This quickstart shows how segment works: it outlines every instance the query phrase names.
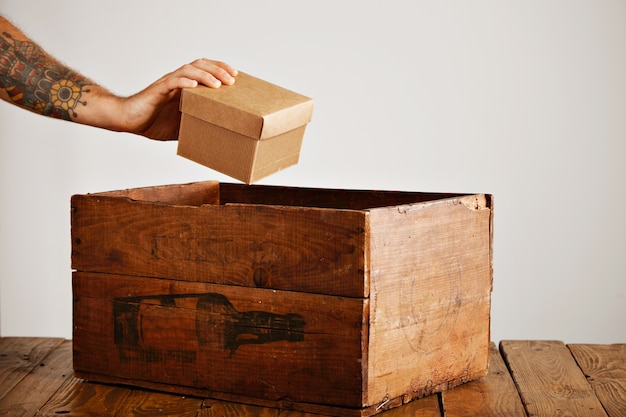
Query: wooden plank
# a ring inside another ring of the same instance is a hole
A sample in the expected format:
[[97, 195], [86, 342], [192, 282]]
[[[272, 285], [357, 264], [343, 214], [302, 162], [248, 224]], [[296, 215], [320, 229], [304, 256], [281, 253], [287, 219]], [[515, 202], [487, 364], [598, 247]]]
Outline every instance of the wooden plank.
[[106, 417], [115, 416], [121, 408], [125, 400], [131, 392], [131, 389], [119, 386], [93, 383], [80, 380], [76, 378], [69, 378], [65, 382], [54, 395], [41, 409], [36, 417], [57, 417], [61, 415], [71, 417]]
[[0, 399], [7, 395], [11, 390], [16, 385], [37, 366], [46, 355], [63, 343], [63, 339], [57, 338], [50, 338], [4, 337], [0, 339]]
[[0, 415], [8, 415], [13, 417], [22, 416], [34, 416], [37, 411], [57, 390], [63, 383], [68, 378], [72, 375], [72, 362], [71, 353], [72, 345], [71, 341], [65, 341], [59, 346], [50, 352], [46, 357], [41, 360], [37, 366], [0, 400]]
[[443, 412], [440, 408], [440, 394], [434, 394], [410, 402], [401, 406], [387, 410], [375, 416], [379, 417], [439, 417], [443, 416]]
[[367, 403], [375, 406], [399, 398], [401, 404], [420, 397], [445, 390], [483, 376], [487, 373], [489, 354], [489, 329], [492, 280], [491, 255], [491, 214], [488, 195], [479, 195], [463, 198], [442, 200], [415, 205], [371, 209], [369, 222], [371, 231], [370, 256], [370, 334], [368, 345]]
[[[256, 406], [238, 403], [212, 400], [205, 400], [203, 406], [197, 417], [238, 417], [242, 416], [275, 417], [319, 417], [322, 415], [292, 410], [263, 407]], [[401, 406], [384, 411], [375, 415], [378, 417], [443, 417], [440, 408], [438, 395], [435, 394], [413, 401]], [[328, 411], [320, 409], [320, 412]]]
[[318, 417], [320, 416], [297, 411], [281, 410], [274, 408], [263, 407], [238, 403], [212, 400], [205, 400], [201, 409], [198, 414], [198, 417], [237, 417], [244, 416], [267, 417], [283, 417], [287, 416], [292, 417]]
[[205, 181], [195, 183], [145, 187], [99, 193], [96, 195], [103, 196], [126, 198], [133, 200], [156, 203], [174, 204], [182, 206], [198, 206], [206, 204], [219, 204], [219, 183], [216, 181]]
[[454, 389], [446, 391], [441, 394], [446, 417], [478, 416], [485, 417], [494, 416], [527, 417], [514, 383], [496, 345], [491, 342], [489, 373], [483, 378], [460, 386]]
[[360, 210], [389, 206], [412, 204], [454, 197], [459, 197], [459, 194], [443, 193], [434, 193], [395, 191], [358, 190], [308, 188], [220, 183], [220, 200], [221, 204], [235, 203], [246, 204], [273, 205]]
[[203, 399], [185, 396], [168, 394], [160, 392], [139, 390], [133, 390], [126, 400], [121, 408], [116, 415], [116, 417], [149, 417], [164, 416], [193, 417], [197, 416], [203, 407]]
[[607, 416], [603, 408], [568, 349], [561, 341], [500, 341], [500, 347], [503, 357], [509, 368], [520, 393], [520, 396], [528, 414], [536, 417], [549, 416], [572, 416], [603, 417]]
[[365, 256], [365, 212], [295, 207], [230, 204], [224, 205], [182, 206], [131, 200], [108, 195], [74, 195], [72, 199], [72, 268], [81, 271], [111, 273], [243, 286], [278, 289], [356, 297], [366, 297]]
[[595, 344], [572, 344], [568, 347], [588, 380], [607, 413], [611, 417], [622, 417], [626, 411], [626, 344], [601, 345]]
[[170, 386], [170, 391], [190, 395], [204, 395], [214, 398], [228, 400], [233, 396], [242, 402], [267, 405], [261, 401], [272, 401], [278, 405], [284, 401], [338, 406], [358, 409], [361, 403], [362, 369], [361, 337], [366, 323], [367, 300], [321, 295], [232, 286], [93, 273], [75, 272], [74, 277], [74, 366], [78, 376], [102, 382], [124, 382], [130, 385], [153, 388], [155, 383]]

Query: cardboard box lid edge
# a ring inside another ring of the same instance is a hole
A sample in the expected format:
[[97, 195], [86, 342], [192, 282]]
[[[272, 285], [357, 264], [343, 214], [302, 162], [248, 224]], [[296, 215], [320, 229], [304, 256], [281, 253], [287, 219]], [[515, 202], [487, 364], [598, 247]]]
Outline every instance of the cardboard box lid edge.
[[280, 134], [285, 133], [307, 124], [311, 121], [313, 109], [313, 100], [309, 100], [267, 115], [263, 117], [263, 125], [259, 139], [265, 139], [276, 136]]
[[[307, 97], [284, 88], [240, 72], [236, 82], [233, 86], [223, 86], [218, 89], [212, 89], [205, 86], [183, 89], [180, 104], [180, 111], [207, 122], [256, 139], [266, 138], [295, 129], [311, 120], [313, 108], [313, 100]], [[230, 99], [228, 94], [219, 94], [219, 89], [236, 88], [237, 84], [242, 85], [243, 94], [252, 91], [256, 94], [255, 85], [259, 85], [260, 93], [257, 97], [257, 103], [261, 103], [266, 109], [254, 109], [254, 102], [250, 101], [252, 107], [247, 109], [237, 106], [236, 100]], [[272, 100], [271, 95], [276, 95], [282, 99]]]

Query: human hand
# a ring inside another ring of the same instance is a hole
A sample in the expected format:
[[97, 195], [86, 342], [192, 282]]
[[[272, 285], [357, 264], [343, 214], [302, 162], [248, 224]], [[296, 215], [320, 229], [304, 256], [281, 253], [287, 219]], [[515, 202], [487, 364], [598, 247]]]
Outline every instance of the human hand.
[[[36, 113], [106, 129], [133, 133], [160, 140], [177, 139], [180, 122], [179, 102], [182, 89], [202, 84], [214, 88], [234, 83], [237, 71], [226, 63], [205, 59], [198, 59], [162, 77], [137, 94], [129, 97], [119, 97], [49, 55], [6, 19], [0, 15], [0, 42], [6, 46], [0, 65], [0, 75], [3, 81], [0, 85], [0, 99]], [[20, 71], [12, 71], [16, 68], [29, 68], [28, 79], [24, 78]], [[31, 78], [39, 81], [35, 83], [28, 82]]]
[[120, 121], [121, 125], [116, 130], [131, 132], [156, 140], [177, 140], [181, 115], [179, 109], [180, 94], [183, 88], [192, 88], [200, 84], [214, 88], [218, 88], [223, 85], [233, 85], [238, 71], [226, 63], [205, 59], [198, 59], [162, 77], [137, 94], [123, 99], [121, 105]]

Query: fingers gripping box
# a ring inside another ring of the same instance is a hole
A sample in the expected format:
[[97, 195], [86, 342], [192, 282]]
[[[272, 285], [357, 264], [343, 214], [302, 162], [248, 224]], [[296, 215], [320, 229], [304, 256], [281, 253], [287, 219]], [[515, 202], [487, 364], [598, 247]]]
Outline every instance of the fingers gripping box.
[[249, 184], [287, 167], [297, 164], [306, 125], [310, 122], [313, 110], [313, 100], [304, 96], [244, 73], [239, 72], [235, 84], [229, 86], [225, 85], [216, 89], [203, 86], [183, 90], [181, 98], [180, 108], [182, 113], [178, 144], [179, 155]]

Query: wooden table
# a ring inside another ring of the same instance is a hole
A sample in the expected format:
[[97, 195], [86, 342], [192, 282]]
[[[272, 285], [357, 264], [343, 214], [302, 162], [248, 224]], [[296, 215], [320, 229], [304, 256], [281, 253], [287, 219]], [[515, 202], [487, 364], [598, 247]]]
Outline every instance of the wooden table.
[[[433, 395], [376, 415], [381, 417], [420, 416], [626, 416], [626, 344], [607, 345], [577, 344], [566, 345], [558, 341], [502, 341], [497, 347], [492, 343], [490, 372], [486, 377], [440, 394]], [[235, 416], [279, 416], [302, 417], [314, 415], [286, 410], [280, 410], [162, 393], [125, 387], [85, 382], [72, 376], [72, 341], [53, 338], [0, 338], [0, 416], [118, 416], [167, 416], [212, 417]]]

